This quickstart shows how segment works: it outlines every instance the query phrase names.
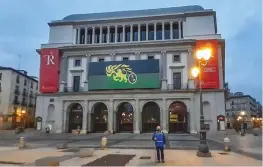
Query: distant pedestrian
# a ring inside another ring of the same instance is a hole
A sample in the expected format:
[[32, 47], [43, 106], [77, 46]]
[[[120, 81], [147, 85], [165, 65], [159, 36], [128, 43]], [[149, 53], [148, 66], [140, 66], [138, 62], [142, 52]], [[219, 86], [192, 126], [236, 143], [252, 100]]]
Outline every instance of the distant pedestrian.
[[166, 139], [165, 141], [165, 136], [163, 132], [161, 131], [161, 127], [159, 126], [157, 126], [156, 131], [153, 135], [152, 140], [156, 141], [155, 142], [156, 151], [157, 155], [157, 160], [159, 164], [160, 162], [160, 153], [161, 155], [161, 159], [163, 163], [165, 162], [164, 159], [164, 149], [166, 142], [165, 144]]

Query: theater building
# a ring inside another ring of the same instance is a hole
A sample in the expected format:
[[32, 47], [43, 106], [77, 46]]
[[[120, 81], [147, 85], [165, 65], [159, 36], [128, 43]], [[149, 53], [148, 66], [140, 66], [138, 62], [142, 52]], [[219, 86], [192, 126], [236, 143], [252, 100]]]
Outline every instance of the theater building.
[[72, 14], [60, 20], [48, 22], [50, 30], [48, 43], [42, 45], [37, 51], [41, 57], [39, 94], [37, 98], [37, 107], [36, 116], [40, 123], [38, 129], [43, 130], [47, 124], [53, 124], [53, 133], [70, 133], [79, 126], [83, 133], [110, 131], [118, 133], [122, 132], [141, 133], [153, 131], [157, 125], [161, 125], [164, 131], [171, 133], [198, 133], [200, 126], [200, 101], [195, 79], [191, 76], [190, 69], [196, 65], [195, 50], [202, 45], [211, 47], [213, 54], [202, 73], [203, 101], [203, 107], [205, 118], [205, 123], [207, 130], [214, 131], [218, 130], [218, 116], [225, 115], [225, 102], [223, 85], [225, 78], [225, 42], [217, 32], [216, 12], [199, 6], [170, 7], [169, 8], [101, 13], [81, 14]]

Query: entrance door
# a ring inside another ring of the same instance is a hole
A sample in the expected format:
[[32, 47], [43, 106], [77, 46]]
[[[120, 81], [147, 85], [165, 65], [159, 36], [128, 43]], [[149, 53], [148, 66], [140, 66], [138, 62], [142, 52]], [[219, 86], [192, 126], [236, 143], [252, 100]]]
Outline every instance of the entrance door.
[[173, 74], [173, 89], [181, 89], [181, 72], [176, 72], [174, 73]]
[[73, 81], [73, 91], [75, 92], [79, 92], [80, 90], [80, 76], [74, 76]]
[[172, 133], [178, 133], [176, 132], [183, 133], [187, 133], [188, 131], [188, 118], [187, 109], [184, 103], [182, 102], [174, 102], [170, 105], [169, 110], [169, 132]]
[[122, 103], [118, 108], [118, 112], [116, 113], [117, 119], [117, 131], [120, 132], [133, 132], [133, 108], [131, 104], [126, 102], [124, 103]]

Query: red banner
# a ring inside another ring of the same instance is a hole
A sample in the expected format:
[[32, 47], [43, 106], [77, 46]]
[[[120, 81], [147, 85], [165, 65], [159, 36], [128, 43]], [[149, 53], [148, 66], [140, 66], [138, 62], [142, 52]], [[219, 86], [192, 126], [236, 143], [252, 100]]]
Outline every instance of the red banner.
[[[196, 51], [200, 49], [209, 48], [211, 49], [212, 53], [211, 57], [208, 61], [205, 67], [202, 68], [201, 73], [203, 83], [202, 84], [202, 88], [205, 89], [218, 89], [220, 88], [219, 73], [218, 48], [218, 40], [197, 40], [196, 43]], [[199, 83], [198, 84], [199, 86]]]
[[41, 50], [40, 69], [40, 92], [43, 93], [49, 93], [58, 92], [59, 88], [59, 76], [60, 64], [60, 60], [59, 49], [55, 48], [45, 48]]

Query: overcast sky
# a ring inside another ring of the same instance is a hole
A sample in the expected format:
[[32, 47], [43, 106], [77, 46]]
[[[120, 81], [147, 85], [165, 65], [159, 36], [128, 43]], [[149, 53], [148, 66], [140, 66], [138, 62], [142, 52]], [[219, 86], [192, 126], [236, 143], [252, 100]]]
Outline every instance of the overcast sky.
[[47, 23], [53, 20], [59, 20], [71, 14], [102, 12], [156, 8], [190, 5], [200, 5], [207, 9], [214, 9], [217, 13], [218, 31], [226, 41], [226, 80], [230, 83], [231, 92], [241, 91], [254, 97], [261, 101], [262, 97], [262, 8], [262, 4], [261, 0], [161, 0], [71, 0], [0, 0], [0, 66], [10, 66], [18, 69], [19, 55], [21, 55], [21, 64], [20, 68], [28, 71], [29, 75], [39, 76], [39, 56], [35, 51], [40, 45], [48, 42], [49, 30]]

